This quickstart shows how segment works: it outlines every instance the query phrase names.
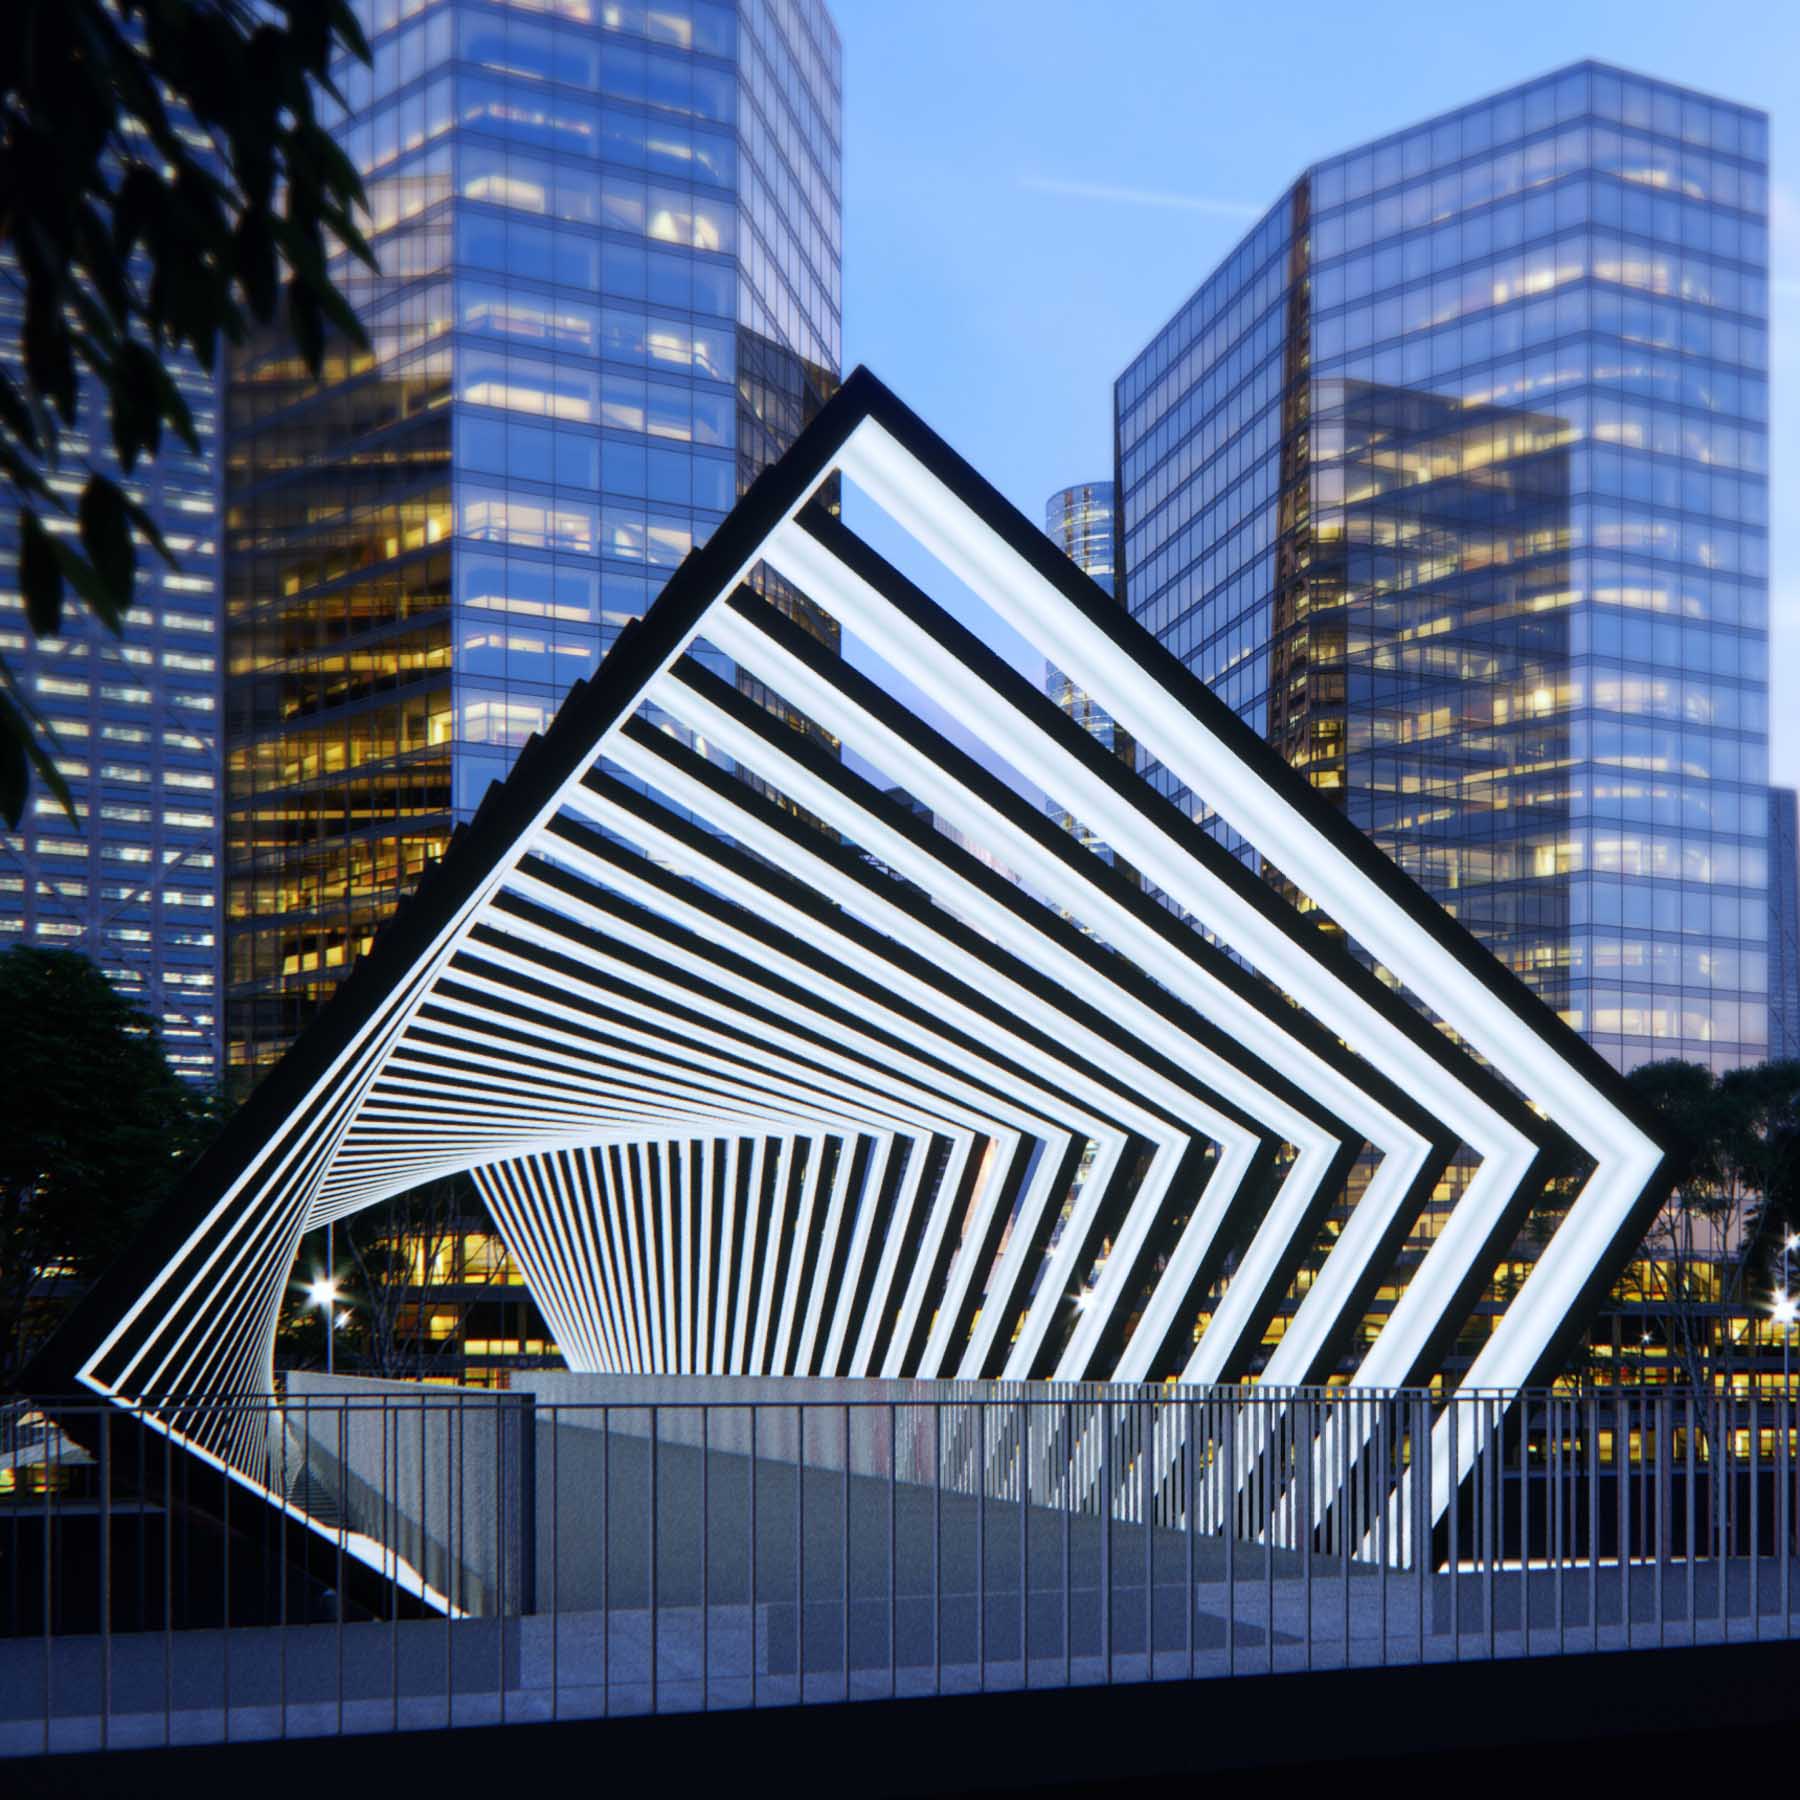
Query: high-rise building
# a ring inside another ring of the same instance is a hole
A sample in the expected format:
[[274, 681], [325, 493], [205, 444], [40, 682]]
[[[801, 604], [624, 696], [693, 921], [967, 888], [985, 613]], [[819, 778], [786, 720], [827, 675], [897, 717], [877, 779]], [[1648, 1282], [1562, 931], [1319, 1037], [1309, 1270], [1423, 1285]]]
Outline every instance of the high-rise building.
[[373, 340], [372, 354], [337, 351], [317, 384], [274, 346], [244, 356], [231, 371], [228, 464], [228, 1057], [240, 1087], [273, 1062], [533, 732], [835, 385], [840, 357], [840, 52], [823, 0], [359, 0], [374, 65], [346, 64], [338, 135], [367, 181], [379, 277], [344, 259], [338, 270]]
[[1793, 788], [1774, 787], [1769, 792], [1770, 915], [1769, 1003], [1770, 1011], [1769, 1058], [1800, 1059], [1800, 822], [1797, 818], [1797, 794]]
[[1309, 167], [1124, 372], [1115, 391], [1123, 590], [1128, 607], [1620, 1067], [1678, 1055], [1722, 1069], [1763, 1058], [1770, 1044], [1767, 756], [1767, 119], [1758, 111], [1585, 62]]
[[[87, 465], [119, 482], [155, 521], [175, 561], [140, 546], [134, 601], [117, 636], [70, 594], [55, 638], [28, 633], [19, 586], [17, 517], [10, 507], [0, 512], [0, 647], [25, 699], [39, 711], [55, 737], [55, 763], [70, 787], [73, 817], [42, 783], [35, 783], [18, 832], [0, 832], [0, 949], [20, 943], [85, 951], [120, 991], [156, 1020], [171, 1066], [198, 1085], [211, 1085], [220, 1075], [220, 585], [219, 396], [215, 372], [177, 355], [167, 365], [194, 422], [198, 451], [165, 432], [161, 449], [126, 476], [113, 455], [105, 389], [85, 375], [54, 488], [74, 501]], [[12, 282], [0, 282], [0, 360], [22, 384], [23, 294]], [[52, 533], [73, 527], [51, 514], [45, 524]]]
[[1082, 483], [1055, 491], [1046, 502], [1045, 530], [1062, 551], [1110, 595], [1114, 593], [1114, 486], [1110, 481]]
[[[1087, 482], [1055, 491], [1046, 502], [1045, 531], [1060, 548], [1109, 595], [1114, 595], [1115, 521], [1114, 488], [1111, 482]], [[1128, 764], [1135, 766], [1136, 744], [1129, 732], [1103, 709], [1062, 670], [1046, 666], [1046, 692], [1074, 720]], [[1048, 806], [1052, 817], [1099, 853], [1111, 859], [1111, 849], [1098, 841], [1093, 831], [1052, 801]]]

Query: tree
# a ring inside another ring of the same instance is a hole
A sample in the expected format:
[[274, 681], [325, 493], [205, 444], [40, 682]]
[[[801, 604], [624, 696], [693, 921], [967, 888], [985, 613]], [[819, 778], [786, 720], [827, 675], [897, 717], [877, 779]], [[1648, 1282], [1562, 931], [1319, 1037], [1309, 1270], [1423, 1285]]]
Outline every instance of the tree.
[[[425, 1374], [433, 1358], [433, 1346], [421, 1311], [423, 1291], [443, 1278], [439, 1272], [454, 1256], [465, 1225], [467, 1177], [448, 1177], [429, 1182], [382, 1206], [345, 1220], [342, 1238], [356, 1273], [364, 1313], [361, 1349], [370, 1373], [382, 1377]], [[448, 1346], [436, 1350], [440, 1361]]]
[[1669, 1349], [1693, 1387], [1709, 1389], [1713, 1362], [1725, 1345], [1719, 1330], [1728, 1314], [1759, 1303], [1752, 1290], [1766, 1284], [1772, 1251], [1800, 1219], [1800, 1062], [1778, 1061], [1736, 1069], [1718, 1078], [1703, 1066], [1671, 1060], [1641, 1066], [1627, 1080], [1655, 1118], [1674, 1167], [1675, 1189], [1647, 1235], [1627, 1297], [1661, 1313]]
[[[326, 1361], [323, 1311], [310, 1299], [312, 1281], [328, 1272], [338, 1285], [343, 1322], [337, 1338], [335, 1361], [339, 1371], [383, 1378], [420, 1377], [453, 1359], [459, 1349], [455, 1341], [433, 1342], [422, 1314], [424, 1295], [444, 1281], [465, 1230], [471, 1185], [465, 1175], [428, 1182], [375, 1207], [338, 1220], [333, 1234], [316, 1226], [302, 1242], [277, 1327], [285, 1362], [294, 1367], [323, 1367]], [[336, 1262], [328, 1268], [327, 1242], [334, 1245]]]
[[[280, 314], [309, 369], [319, 372], [329, 328], [366, 347], [367, 339], [327, 268], [333, 240], [374, 266], [356, 219], [364, 194], [355, 169], [316, 117], [316, 92], [332, 93], [328, 66], [340, 47], [368, 60], [349, 0], [5, 0], [0, 20], [0, 252], [23, 309], [21, 374], [0, 369], [0, 474], [18, 503], [19, 579], [29, 628], [40, 637], [58, 632], [68, 591], [116, 633], [132, 601], [138, 538], [173, 563], [152, 520], [121, 484], [86, 461], [79, 498], [71, 505], [64, 441], [79, 428], [89, 445], [108, 440], [125, 475], [160, 446], [165, 428], [198, 450], [194, 422], [166, 363], [180, 351], [213, 368], [221, 340], [241, 342], [252, 321], [268, 324]], [[68, 807], [69, 792], [54, 764], [55, 738], [0, 658], [0, 818], [17, 826], [33, 769]], [[83, 388], [104, 398], [90, 417]]]
[[1689, 1386], [1703, 1391], [1714, 1346], [1709, 1320], [1715, 1296], [1707, 1290], [1721, 1277], [1721, 1248], [1730, 1242], [1735, 1199], [1724, 1152], [1725, 1110], [1719, 1084], [1709, 1068], [1676, 1058], [1640, 1066], [1628, 1076], [1628, 1083], [1656, 1120], [1673, 1169], [1674, 1187], [1670, 1200], [1657, 1212], [1628, 1278], [1636, 1290], [1627, 1296], [1661, 1313], [1666, 1344]]
[[80, 1292], [122, 1250], [211, 1132], [216, 1112], [209, 1099], [178, 1078], [164, 1058], [150, 1017], [116, 992], [95, 964], [78, 951], [19, 946], [0, 954], [0, 1040], [10, 1065], [0, 1085], [0, 1391], [6, 1390], [29, 1354]]
[[1721, 1155], [1737, 1186], [1749, 1197], [1747, 1259], [1759, 1267], [1800, 1218], [1800, 1061], [1780, 1060], [1733, 1070], [1721, 1079], [1720, 1086], [1725, 1102]]

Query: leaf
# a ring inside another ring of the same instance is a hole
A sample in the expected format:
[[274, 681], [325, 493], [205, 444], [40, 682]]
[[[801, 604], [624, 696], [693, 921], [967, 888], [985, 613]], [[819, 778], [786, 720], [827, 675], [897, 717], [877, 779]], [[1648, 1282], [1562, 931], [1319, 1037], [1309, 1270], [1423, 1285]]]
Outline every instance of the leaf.
[[34, 281], [28, 290], [22, 339], [26, 372], [36, 390], [51, 402], [65, 425], [73, 424], [76, 407], [76, 376], [63, 303], [66, 282], [46, 276], [41, 285]]
[[61, 747], [47, 722], [21, 691], [10, 667], [0, 657], [0, 816], [15, 829], [23, 812], [28, 782], [28, 768], [35, 768], [72, 821], [75, 817], [72, 797], [66, 781], [55, 764], [52, 752]]
[[287, 283], [288, 321], [296, 346], [310, 371], [316, 376], [322, 365], [324, 349], [324, 331], [318, 304], [311, 290], [296, 275]]
[[112, 433], [115, 457], [122, 469], [131, 470], [144, 449], [154, 449], [159, 433], [153, 414], [144, 405], [137, 385], [113, 376], [109, 373], [106, 378], [111, 403]]
[[267, 322], [274, 315], [279, 296], [279, 276], [276, 244], [267, 212], [261, 209], [246, 209], [239, 222], [236, 237], [239, 277], [252, 313], [260, 321]]
[[10, 700], [0, 695], [0, 818], [10, 828], [16, 829], [23, 815], [29, 782], [29, 766], [26, 749], [13, 730], [15, 716]]
[[123, 497], [123, 504], [133, 526], [157, 552], [171, 568], [179, 568], [179, 562], [169, 547], [157, 523], [147, 510], [125, 493]]
[[60, 626], [63, 601], [63, 571], [54, 542], [33, 508], [22, 507], [19, 514], [20, 536], [19, 574], [28, 621], [38, 636], [54, 635]]
[[348, 52], [367, 65], [371, 61], [371, 52], [354, 9], [349, 0], [330, 0], [329, 13], [331, 29]]
[[132, 162], [125, 166], [115, 193], [111, 210], [114, 254], [121, 266], [127, 264], [133, 252], [146, 237], [151, 220], [162, 208], [164, 197], [162, 184], [158, 176], [146, 163]]
[[34, 457], [41, 452], [41, 441], [37, 422], [27, 401], [4, 370], [0, 370], [0, 429], [16, 438]]
[[315, 127], [310, 134], [311, 151], [318, 165], [321, 182], [348, 204], [362, 206], [367, 202], [364, 186], [354, 163], [328, 131]]
[[104, 475], [91, 474], [83, 493], [79, 509], [80, 532], [87, 556], [106, 591], [113, 597], [111, 610], [105, 615], [116, 631], [122, 627], [124, 613], [131, 605], [136, 559], [123, 495], [118, 485]]
[[[342, 53], [371, 60], [352, 0], [0, 0], [0, 241], [12, 271], [18, 354], [0, 373], [0, 479], [20, 517], [18, 584], [33, 631], [59, 631], [69, 590], [116, 625], [131, 601], [139, 541], [169, 552], [154, 523], [115, 480], [90, 483], [77, 500], [49, 484], [78, 433], [84, 450], [106, 443], [127, 472], [178, 434], [197, 449], [199, 433], [169, 364], [179, 348], [211, 367], [221, 337], [242, 343], [252, 314], [269, 323], [282, 316], [296, 351], [316, 372], [338, 333], [365, 344], [363, 326], [333, 280], [329, 257], [369, 262], [363, 185], [353, 164], [320, 124], [318, 90], [330, 87], [331, 61]], [[23, 805], [35, 739], [0, 731], [0, 800]], [[60, 514], [79, 531], [62, 537], [46, 528]]]

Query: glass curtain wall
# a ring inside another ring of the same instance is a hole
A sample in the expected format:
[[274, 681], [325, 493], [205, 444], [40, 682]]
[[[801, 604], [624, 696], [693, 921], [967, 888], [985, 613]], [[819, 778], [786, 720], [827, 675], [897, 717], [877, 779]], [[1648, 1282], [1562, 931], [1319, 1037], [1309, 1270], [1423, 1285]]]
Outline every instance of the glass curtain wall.
[[[1117, 389], [1125, 578], [1129, 607], [1472, 923], [1617, 1065], [1679, 1055], [1723, 1069], [1766, 1053], [1767, 1021], [1767, 123], [1761, 113], [1586, 63], [1312, 168], [1123, 376]], [[1428, 420], [1397, 397], [1409, 392], [1438, 402]]]
[[[1088, 482], [1057, 490], [1046, 502], [1045, 530], [1058, 547], [1109, 596], [1115, 596], [1115, 521], [1114, 490], [1112, 482]], [[1136, 766], [1136, 744], [1129, 731], [1102, 708], [1064, 672], [1053, 666], [1046, 666], [1046, 693], [1075, 721], [1129, 765]], [[1052, 802], [1048, 805], [1052, 817], [1089, 847], [1111, 860], [1113, 855], [1092, 829]]]
[[1800, 817], [1794, 788], [1771, 788], [1769, 797], [1770, 901], [1770, 1059], [1800, 1059]]
[[246, 356], [233, 371], [230, 470], [230, 1059], [240, 1085], [273, 1062], [573, 682], [584, 675], [836, 383], [840, 349], [839, 48], [817, 0], [655, 0], [649, 5], [596, 0], [365, 0], [374, 68], [346, 65], [340, 137], [368, 181], [380, 277], [341, 267], [374, 342], [372, 355], [342, 353], [316, 385], [278, 354]]

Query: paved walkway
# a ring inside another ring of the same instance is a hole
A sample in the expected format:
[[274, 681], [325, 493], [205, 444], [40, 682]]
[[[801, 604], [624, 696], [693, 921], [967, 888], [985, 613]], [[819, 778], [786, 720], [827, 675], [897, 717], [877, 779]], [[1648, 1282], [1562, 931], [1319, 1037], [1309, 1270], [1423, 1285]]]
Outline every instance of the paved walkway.
[[1193, 1584], [1191, 1609], [1181, 1580], [1154, 1585], [1147, 1652], [1143, 1573], [1118, 1568], [1110, 1585], [1110, 1642], [1100, 1586], [1030, 1586], [1027, 1657], [1021, 1657], [1020, 1583], [997, 1568], [984, 1597], [965, 1586], [897, 1595], [853, 1591], [847, 1626], [840, 1591], [796, 1609], [792, 1595], [756, 1603], [580, 1609], [505, 1619], [244, 1628], [0, 1642], [0, 1754], [376, 1732], [532, 1720], [1007, 1689], [1579, 1652], [1795, 1636], [1795, 1593], [1784, 1594], [1778, 1561], [1730, 1563], [1722, 1595], [1715, 1563], [1618, 1566], [1428, 1577], [1360, 1569], [1347, 1581], [1337, 1566], [1262, 1579], [1262, 1552], [1242, 1545], [1229, 1586], [1212, 1568]]

